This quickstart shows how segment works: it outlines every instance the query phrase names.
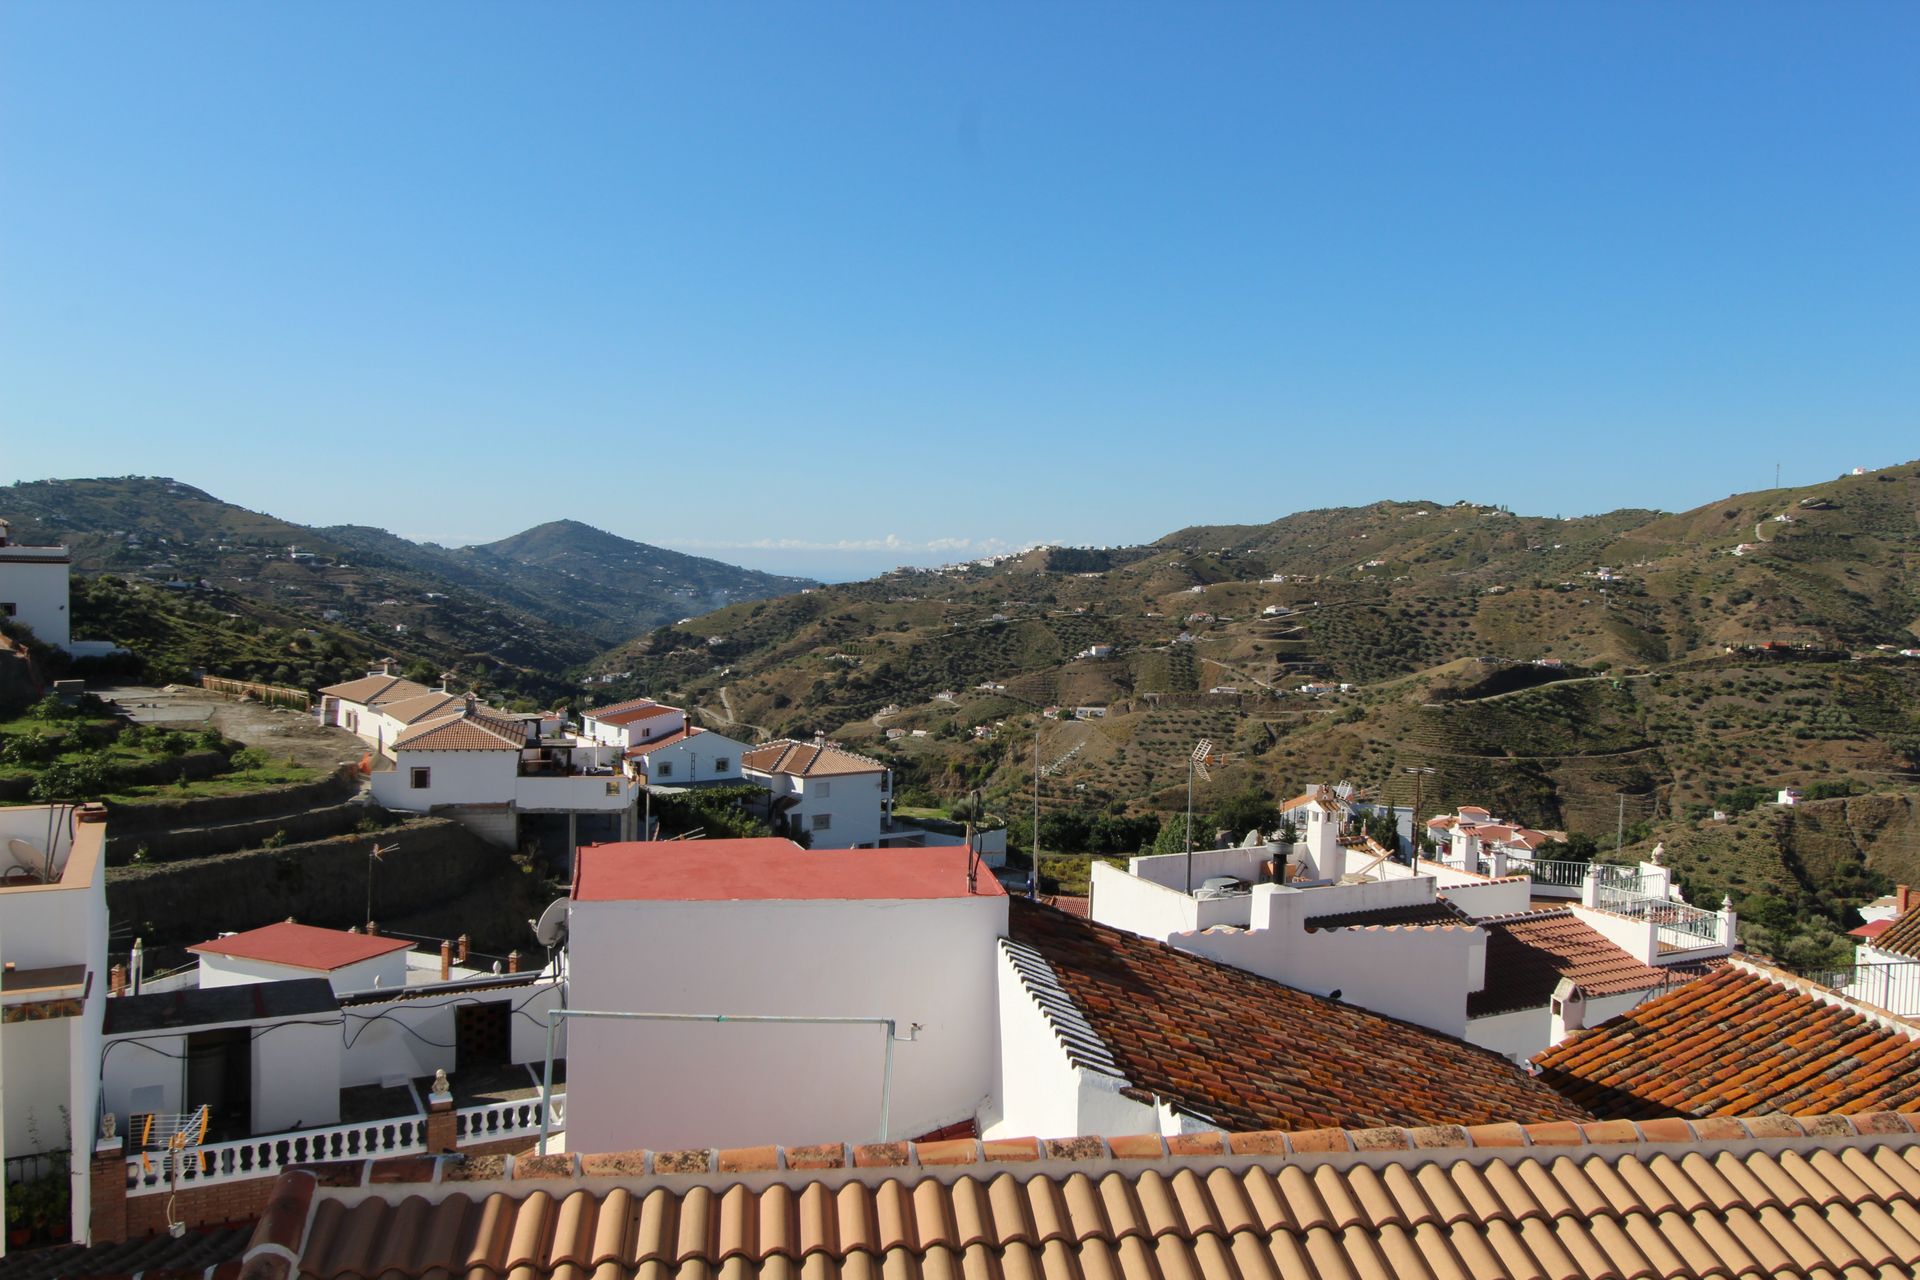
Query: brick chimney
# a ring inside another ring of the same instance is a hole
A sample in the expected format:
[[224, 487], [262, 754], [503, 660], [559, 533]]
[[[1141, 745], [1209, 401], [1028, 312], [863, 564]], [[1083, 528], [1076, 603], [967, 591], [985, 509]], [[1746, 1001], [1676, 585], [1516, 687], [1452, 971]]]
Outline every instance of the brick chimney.
[[1913, 907], [1913, 892], [1911, 886], [1907, 884], [1899, 884], [1896, 888], [1895, 896], [1896, 900], [1896, 909], [1898, 916], [1904, 916]]

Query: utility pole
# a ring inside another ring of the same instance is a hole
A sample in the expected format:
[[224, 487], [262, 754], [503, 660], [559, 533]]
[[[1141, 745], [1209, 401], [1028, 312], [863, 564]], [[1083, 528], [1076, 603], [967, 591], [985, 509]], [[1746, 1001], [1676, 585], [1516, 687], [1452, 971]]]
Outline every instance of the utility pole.
[[1616, 835], [1616, 859], [1618, 859], [1623, 846], [1624, 824], [1624, 801], [1627, 793], [1621, 792], [1617, 793], [1618, 807]]
[[1421, 809], [1422, 785], [1425, 776], [1436, 774], [1438, 769], [1428, 766], [1403, 768], [1403, 773], [1414, 776], [1415, 782], [1415, 793], [1412, 820], [1410, 826], [1410, 867], [1416, 866], [1419, 856], [1419, 816]]
[[1040, 836], [1040, 792], [1041, 726], [1037, 722], [1033, 749], [1034, 753], [1033, 774], [1033, 818], [1030, 878], [1028, 895], [1030, 900], [1037, 899], [1037, 888], [1039, 876]]
[[1194, 783], [1196, 771], [1203, 777], [1207, 776], [1206, 769], [1212, 746], [1211, 739], [1202, 739], [1196, 745], [1188, 758], [1187, 781], [1187, 807], [1185, 849], [1185, 878], [1187, 895], [1192, 895], [1192, 861], [1193, 843], [1192, 838]]

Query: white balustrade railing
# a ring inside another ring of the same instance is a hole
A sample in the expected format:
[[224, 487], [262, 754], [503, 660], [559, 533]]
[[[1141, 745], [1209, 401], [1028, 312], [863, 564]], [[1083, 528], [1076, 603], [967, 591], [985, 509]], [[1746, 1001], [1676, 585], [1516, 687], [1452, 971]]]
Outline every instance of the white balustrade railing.
[[425, 1117], [416, 1115], [320, 1129], [298, 1131], [180, 1149], [139, 1152], [127, 1158], [128, 1189], [133, 1194], [274, 1176], [286, 1168], [311, 1163], [413, 1154], [425, 1151]]
[[1590, 864], [1585, 862], [1517, 857], [1510, 857], [1508, 865], [1510, 871], [1516, 874], [1527, 874], [1539, 885], [1579, 890], [1584, 884]]
[[[535, 1097], [462, 1108], [456, 1112], [456, 1136], [461, 1145], [538, 1134], [542, 1126], [543, 1099]], [[553, 1099], [552, 1133], [564, 1129], [565, 1095], [556, 1093]]]
[[[332, 1161], [382, 1158], [426, 1153], [426, 1116], [414, 1115], [355, 1124], [283, 1133], [171, 1151], [148, 1151], [127, 1157], [128, 1194], [138, 1195], [196, 1186], [273, 1177], [290, 1167]], [[456, 1144], [463, 1145], [537, 1136], [542, 1128], [543, 1102], [539, 1096], [461, 1108], [455, 1112]], [[564, 1130], [564, 1093], [553, 1098], [551, 1133]]]

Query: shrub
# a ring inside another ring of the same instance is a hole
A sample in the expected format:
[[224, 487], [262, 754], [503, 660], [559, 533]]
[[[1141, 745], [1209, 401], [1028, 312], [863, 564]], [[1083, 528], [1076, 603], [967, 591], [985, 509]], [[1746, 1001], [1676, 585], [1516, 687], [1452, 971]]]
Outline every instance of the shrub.
[[270, 764], [269, 758], [263, 750], [249, 747], [236, 751], [230, 759], [231, 766], [237, 770], [252, 770], [265, 768]]
[[118, 771], [104, 753], [93, 753], [78, 760], [54, 762], [46, 767], [33, 784], [33, 798], [41, 803], [90, 801], [113, 789], [118, 777]]

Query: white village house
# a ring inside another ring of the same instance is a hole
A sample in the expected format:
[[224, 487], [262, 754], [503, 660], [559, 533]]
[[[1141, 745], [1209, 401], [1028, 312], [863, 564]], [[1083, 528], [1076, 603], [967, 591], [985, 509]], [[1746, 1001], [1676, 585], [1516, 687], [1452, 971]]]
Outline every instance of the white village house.
[[768, 789], [768, 810], [776, 831], [796, 837], [804, 835], [811, 849], [875, 848], [892, 832], [892, 801], [891, 770], [881, 762], [842, 749], [818, 739], [811, 743], [782, 739], [754, 746], [741, 757], [741, 776]]
[[[1318, 787], [1282, 807], [1300, 834], [1291, 847], [1272, 840], [1236, 848], [1134, 858], [1126, 871], [1095, 863], [1091, 891], [1091, 918], [1310, 992], [1332, 994], [1383, 1014], [1403, 1018], [1523, 1061], [1581, 1027], [1610, 1016], [1699, 973], [1699, 964], [1730, 953], [1735, 922], [1730, 911], [1705, 912], [1676, 898], [1666, 871], [1655, 862], [1635, 868], [1536, 863], [1499, 845], [1471, 845], [1462, 860], [1406, 860], [1357, 832], [1362, 808], [1332, 788]], [[1540, 895], [1565, 899], [1563, 907], [1539, 909]]]
[[566, 820], [569, 847], [577, 842], [580, 817], [599, 816], [619, 839], [635, 835], [640, 786], [612, 763], [599, 764], [601, 749], [562, 732], [558, 716], [507, 716], [482, 710], [469, 696], [457, 712], [416, 725], [390, 744], [391, 767], [376, 767], [371, 776], [373, 799], [390, 810], [449, 815], [495, 842], [511, 847], [519, 844], [521, 819], [527, 815], [559, 815]]
[[38, 640], [65, 651], [70, 646], [69, 581], [71, 558], [66, 546], [21, 546], [12, 540], [10, 523], [0, 518], [0, 617], [30, 628]]

